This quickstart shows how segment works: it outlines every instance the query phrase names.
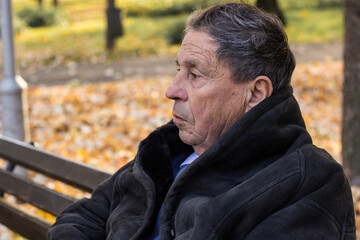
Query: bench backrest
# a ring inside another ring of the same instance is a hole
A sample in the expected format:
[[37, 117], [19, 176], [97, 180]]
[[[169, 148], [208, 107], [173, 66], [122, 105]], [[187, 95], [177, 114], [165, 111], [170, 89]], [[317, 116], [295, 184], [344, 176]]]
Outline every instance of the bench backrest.
[[[30, 144], [0, 135], [0, 157], [12, 164], [16, 164], [78, 188], [87, 192], [91, 192], [101, 182], [110, 177], [110, 173], [95, 168], [45, 151], [34, 147]], [[13, 195], [22, 201], [33, 205], [56, 216], [75, 200], [67, 195], [57, 192], [5, 169], [0, 169], [0, 191]], [[5, 201], [0, 200], [0, 223], [4, 225], [23, 236], [30, 239], [46, 239], [46, 232], [50, 225], [49, 223], [37, 218], [28, 215]]]

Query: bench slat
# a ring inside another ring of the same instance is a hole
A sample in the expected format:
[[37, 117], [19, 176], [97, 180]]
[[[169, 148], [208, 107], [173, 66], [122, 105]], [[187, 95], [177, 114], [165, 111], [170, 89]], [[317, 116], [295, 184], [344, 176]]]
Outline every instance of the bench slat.
[[31, 145], [5, 136], [0, 135], [0, 157], [4, 158], [4, 159], [20, 165], [71, 185], [79, 188], [85, 191], [90, 192], [100, 183], [112, 175], [109, 173], [84, 164], [77, 162], [71, 160], [48, 152], [40, 149], [38, 149]]
[[10, 172], [0, 169], [0, 190], [1, 190], [15, 196], [20, 199], [54, 215], [59, 215], [67, 206], [75, 201], [75, 199], [68, 196], [52, 190], [38, 184], [32, 181], [16, 175]]
[[0, 223], [6, 226], [13, 231], [18, 233], [24, 237], [31, 239], [46, 239], [46, 233], [50, 226], [50, 224], [39, 219], [28, 215], [6, 204], [0, 200]]

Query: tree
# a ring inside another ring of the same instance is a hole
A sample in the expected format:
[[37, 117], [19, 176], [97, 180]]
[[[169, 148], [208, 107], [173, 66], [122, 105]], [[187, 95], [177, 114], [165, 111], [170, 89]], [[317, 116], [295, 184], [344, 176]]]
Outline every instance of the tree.
[[111, 51], [114, 47], [114, 43], [116, 38], [122, 36], [123, 34], [123, 28], [121, 18], [121, 9], [115, 7], [115, 0], [107, 0], [107, 7], [106, 11], [107, 21], [106, 44], [106, 49]]
[[360, 36], [360, 0], [344, 0], [345, 14], [345, 26], [344, 59], [344, 75], [343, 98], [343, 114], [342, 137], [342, 154], [344, 167], [348, 177], [351, 177], [352, 181], [360, 183], [360, 46], [359, 42]]
[[286, 21], [285, 17], [280, 8], [276, 0], [257, 0], [256, 2], [256, 6], [262, 9], [267, 12], [272, 13], [278, 16], [281, 21], [285, 27], [286, 23]]

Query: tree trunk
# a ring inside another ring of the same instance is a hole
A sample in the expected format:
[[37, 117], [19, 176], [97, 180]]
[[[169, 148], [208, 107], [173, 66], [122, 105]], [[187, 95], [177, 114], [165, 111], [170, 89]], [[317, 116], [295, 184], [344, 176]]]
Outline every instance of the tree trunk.
[[106, 42], [106, 49], [110, 51], [113, 50], [115, 43], [115, 39], [123, 35], [123, 29], [121, 15], [121, 9], [115, 7], [115, 0], [107, 0], [107, 6], [106, 13], [107, 21]]
[[38, 0], [39, 7], [40, 6], [42, 6], [43, 0]]
[[345, 20], [344, 65], [344, 75], [343, 98], [343, 114], [342, 137], [342, 153], [344, 168], [349, 178], [351, 177], [352, 181], [360, 183], [360, 46], [359, 42], [360, 36], [360, 0], [344, 0], [345, 8]]
[[58, 0], [53, 0], [53, 6], [56, 7], [58, 6]]
[[285, 27], [286, 23], [286, 21], [285, 17], [280, 8], [276, 0], [257, 0], [256, 3], [256, 5], [257, 7], [262, 9], [267, 12], [272, 13], [278, 16], [281, 21]]
[[111, 8], [115, 8], [115, 0], [107, 0], [107, 7], [111, 9]]

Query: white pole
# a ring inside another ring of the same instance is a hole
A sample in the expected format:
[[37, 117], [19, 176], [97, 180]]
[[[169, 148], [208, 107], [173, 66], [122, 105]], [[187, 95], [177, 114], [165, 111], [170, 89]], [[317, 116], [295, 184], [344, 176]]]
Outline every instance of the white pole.
[[2, 26], [1, 29], [3, 61], [3, 74], [4, 78], [0, 84], [2, 130], [2, 134], [11, 137], [24, 141], [29, 141], [28, 107], [27, 100], [27, 84], [20, 75], [15, 75], [14, 45], [13, 40], [12, 13], [10, 0], [1, 0], [1, 22]]

